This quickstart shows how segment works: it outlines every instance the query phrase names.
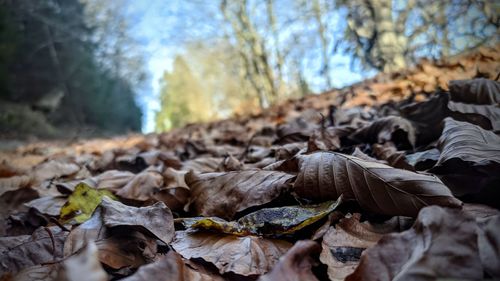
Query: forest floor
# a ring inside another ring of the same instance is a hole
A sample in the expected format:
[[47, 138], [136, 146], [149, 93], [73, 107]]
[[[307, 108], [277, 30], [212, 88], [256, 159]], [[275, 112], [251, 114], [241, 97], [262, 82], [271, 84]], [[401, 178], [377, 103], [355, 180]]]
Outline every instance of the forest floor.
[[500, 55], [497, 49], [484, 48], [444, 61], [423, 61], [415, 67], [395, 74], [383, 74], [345, 88], [282, 103], [253, 116], [241, 116], [206, 124], [194, 124], [162, 134], [133, 135], [104, 139], [48, 141], [26, 144], [15, 140], [3, 144], [0, 158], [0, 280], [157, 280], [390, 280], [435, 280], [443, 278], [474, 280], [500, 277], [500, 86]]

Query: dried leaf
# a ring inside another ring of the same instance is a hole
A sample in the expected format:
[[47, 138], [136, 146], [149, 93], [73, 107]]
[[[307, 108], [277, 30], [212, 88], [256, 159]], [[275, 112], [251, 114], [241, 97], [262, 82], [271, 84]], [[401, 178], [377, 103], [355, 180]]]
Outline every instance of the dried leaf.
[[384, 234], [396, 231], [393, 227], [379, 228], [366, 222], [360, 223], [361, 214], [357, 213], [342, 219], [335, 227], [330, 227], [326, 234], [323, 236], [322, 247], [320, 258], [321, 262], [328, 266], [328, 275], [331, 280], [344, 280], [345, 277], [352, 273], [357, 266], [362, 252], [367, 248], [372, 247]]
[[500, 171], [500, 138], [492, 132], [484, 130], [477, 126], [469, 123], [457, 121], [450, 118], [446, 118], [443, 133], [439, 140], [438, 147], [441, 152], [440, 157], [437, 163], [430, 171], [438, 175], [450, 188], [455, 195], [460, 196], [467, 194], [475, 194], [476, 199], [489, 204], [498, 205], [498, 201], [494, 195], [499, 193], [498, 186], [500, 182], [500, 176], [497, 171]]
[[94, 280], [97, 281], [104, 281], [108, 280], [108, 276], [101, 266], [98, 257], [98, 251], [97, 247], [94, 242], [87, 242], [87, 245], [78, 253], [70, 257], [63, 262], [62, 269], [59, 271], [58, 280], [78, 281]]
[[451, 102], [448, 103], [448, 107], [452, 113], [450, 116], [458, 120], [463, 121], [467, 121], [476, 125], [477, 125], [486, 130], [492, 130], [496, 132], [500, 131], [500, 108], [496, 105], [480, 105]]
[[422, 170], [426, 170], [432, 168], [438, 160], [440, 156], [440, 152], [437, 148], [433, 148], [431, 149], [406, 155], [407, 162], [411, 165], [417, 170], [421, 171]]
[[388, 142], [382, 145], [378, 144], [375, 144], [371, 147], [373, 148], [373, 152], [378, 159], [385, 160], [388, 164], [388, 165], [399, 169], [403, 169], [411, 171], [415, 171], [415, 168], [409, 164], [406, 160], [404, 152], [398, 151], [394, 144]]
[[160, 189], [163, 185], [163, 176], [159, 173], [155, 171], [146, 170], [136, 175], [124, 186], [115, 194], [123, 198], [137, 200], [141, 201], [145, 201], [153, 198], [154, 193]]
[[102, 208], [102, 216], [104, 224], [107, 227], [125, 226], [134, 227], [150, 233], [167, 244], [172, 240], [174, 233], [173, 217], [171, 212], [164, 203], [160, 202], [150, 206], [138, 208], [125, 205], [117, 201], [104, 197], [101, 204]]
[[279, 259], [292, 245], [288, 242], [281, 240], [264, 238], [253, 236], [248, 236], [242, 237], [231, 235], [207, 233], [190, 233], [183, 231], [177, 231], [176, 236], [171, 245], [180, 255], [187, 259], [196, 258], [200, 258], [215, 265], [221, 274], [228, 272], [233, 272], [240, 275], [247, 276], [260, 275], [269, 272], [278, 261]]
[[91, 187], [84, 183], [81, 183], [76, 186], [74, 191], [68, 198], [67, 202], [61, 207], [60, 214], [60, 219], [67, 222], [81, 223], [89, 219], [94, 211], [101, 202], [102, 198], [106, 196], [111, 198], [115, 198], [109, 191], [101, 189], [101, 190], [91, 188]]
[[182, 219], [183, 224], [187, 227], [195, 229], [212, 230], [219, 232], [237, 235], [257, 235], [272, 236], [286, 234], [291, 234], [303, 228], [316, 222], [324, 217], [337, 208], [341, 202], [340, 198], [338, 201], [331, 201], [316, 205], [304, 206], [288, 206], [272, 208], [267, 208], [259, 210], [244, 216], [236, 221], [228, 222], [217, 217], [199, 218], [190, 218]]
[[477, 79], [469, 80], [458, 80], [450, 81], [449, 86], [451, 98], [454, 101], [462, 102], [466, 103], [483, 104], [496, 104], [500, 103], [500, 83], [496, 81], [482, 78]]
[[401, 117], [395, 116], [388, 116], [377, 120], [362, 128], [357, 130], [348, 137], [354, 140], [363, 143], [383, 143], [391, 141], [396, 144], [398, 148], [411, 148], [415, 146], [416, 140], [416, 133], [412, 124], [407, 120]]
[[203, 271], [196, 270], [185, 264], [184, 263], [179, 255], [173, 251], [169, 251], [167, 255], [159, 258], [153, 263], [140, 267], [135, 274], [121, 280], [126, 281], [136, 281], [155, 280], [161, 278], [162, 280], [183, 281], [223, 281], [223, 278], [205, 270]]
[[262, 281], [301, 281], [305, 280], [312, 281], [318, 281], [318, 280], [311, 270], [313, 265], [315, 264], [315, 260], [311, 257], [312, 255], [316, 256], [320, 251], [320, 247], [316, 242], [308, 240], [302, 240], [295, 243], [293, 247], [283, 256], [270, 272], [262, 276], [257, 280]]
[[458, 210], [442, 208], [435, 206], [429, 206], [421, 211], [414, 226], [410, 230], [400, 233], [387, 235], [380, 239], [377, 245], [365, 251], [361, 257], [361, 261], [355, 272], [347, 277], [347, 281], [358, 280], [434, 280], [438, 278], [483, 279], [483, 269], [481, 263], [477, 244], [476, 227], [474, 219], [464, 216], [462, 212]]
[[27, 267], [44, 263], [56, 262], [62, 259], [63, 255], [63, 246], [67, 233], [62, 231], [57, 228], [38, 228], [32, 235], [28, 235], [9, 237], [1, 237], [0, 240], [0, 276], [7, 272], [15, 273]]
[[207, 216], [217, 216], [226, 219], [231, 219], [236, 213], [244, 210], [250, 207], [265, 204], [276, 198], [287, 189], [288, 183], [294, 176], [285, 173], [273, 171], [253, 170], [243, 171], [220, 173], [208, 173], [199, 175], [192, 173], [186, 174], [186, 182], [191, 189], [190, 210], [200, 215]]
[[36, 209], [39, 212], [47, 215], [56, 217], [60, 215], [60, 212], [62, 207], [65, 203], [66, 202], [66, 198], [62, 197], [58, 197], [47, 196], [39, 198], [38, 198], [24, 204], [25, 206]]
[[393, 168], [382, 164], [366, 161], [347, 155], [331, 152], [319, 152], [308, 155], [297, 156], [299, 163], [300, 171], [294, 184], [294, 190], [300, 197], [316, 200], [336, 199], [342, 194], [346, 200], [355, 199], [365, 210], [381, 214], [410, 216], [415, 217], [421, 208], [432, 204], [454, 207], [460, 207], [461, 203], [458, 199], [454, 198], [446, 186], [436, 177]]

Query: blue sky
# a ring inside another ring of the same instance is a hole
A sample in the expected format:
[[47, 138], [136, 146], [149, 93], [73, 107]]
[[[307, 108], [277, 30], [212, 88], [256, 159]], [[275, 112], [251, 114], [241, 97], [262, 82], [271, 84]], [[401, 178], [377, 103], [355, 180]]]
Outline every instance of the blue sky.
[[[158, 0], [149, 1], [126, 1], [126, 12], [131, 24], [131, 34], [141, 44], [144, 51], [145, 63], [144, 67], [148, 74], [148, 80], [140, 90], [137, 99], [143, 111], [143, 132], [148, 133], [154, 131], [154, 121], [155, 111], [159, 110], [160, 106], [158, 98], [160, 90], [160, 80], [164, 72], [171, 69], [174, 56], [183, 52], [183, 47], [179, 42], [190, 38], [179, 38], [175, 36], [191, 34], [198, 36], [206, 30], [198, 28], [193, 28], [193, 15], [187, 15], [186, 11], [189, 1], [177, 0], [162, 1]], [[350, 69], [351, 58], [346, 55], [338, 54], [333, 56], [331, 61], [334, 68], [331, 76], [334, 87], [342, 87], [356, 82], [374, 73], [372, 72], [354, 71]], [[308, 61], [305, 66], [305, 75], [311, 83], [313, 91], [319, 91], [318, 87], [322, 82], [317, 71], [318, 61]], [[204, 2], [207, 6], [215, 2], [201, 0], [196, 2]], [[182, 33], [176, 32], [182, 29]]]

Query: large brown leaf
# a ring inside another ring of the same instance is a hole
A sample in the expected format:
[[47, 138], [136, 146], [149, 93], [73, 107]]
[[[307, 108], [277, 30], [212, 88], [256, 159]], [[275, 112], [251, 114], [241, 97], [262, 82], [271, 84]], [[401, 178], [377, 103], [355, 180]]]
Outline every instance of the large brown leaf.
[[365, 222], [361, 223], [360, 220], [361, 215], [358, 212], [353, 215], [341, 219], [339, 223], [329, 229], [323, 237], [322, 245], [322, 249], [320, 257], [321, 262], [328, 266], [328, 275], [331, 280], [342, 280], [354, 271], [358, 264], [361, 254], [365, 249], [373, 246], [384, 234], [396, 231], [398, 231], [397, 224], [387, 224], [378, 226]]
[[169, 243], [174, 236], [174, 232], [173, 217], [171, 212], [164, 203], [160, 202], [150, 206], [138, 208], [125, 205], [117, 201], [104, 197], [101, 204], [102, 208], [102, 216], [104, 224], [107, 227], [125, 226], [138, 228], [146, 231], [152, 234], [157, 238], [161, 240], [165, 243]]
[[451, 101], [447, 104], [451, 112], [450, 116], [457, 120], [466, 121], [474, 124], [479, 126], [484, 129], [488, 130], [492, 130], [496, 132], [500, 131], [500, 108], [496, 105], [481, 105], [452, 102]]
[[316, 242], [308, 240], [302, 240], [295, 243], [293, 247], [282, 257], [272, 270], [272, 271], [265, 275], [261, 276], [258, 280], [263, 281], [317, 281], [318, 280], [311, 270], [313, 265], [315, 264], [315, 260], [310, 256], [317, 255], [320, 251], [320, 247]]
[[417, 173], [392, 167], [378, 163], [366, 161], [352, 156], [331, 152], [320, 152], [307, 155], [296, 156], [299, 162], [299, 173], [294, 184], [294, 189], [297, 194], [302, 197], [315, 200], [324, 200], [335, 199], [343, 194], [345, 199], [355, 199], [364, 210], [380, 214], [393, 215], [400, 215], [416, 217], [420, 209], [429, 205], [438, 205], [454, 207], [461, 207], [461, 202], [453, 196], [447, 187], [437, 178], [431, 175]]
[[264, 238], [253, 236], [248, 236], [242, 237], [230, 235], [206, 233], [189, 233], [185, 231], [177, 231], [176, 236], [171, 245], [179, 254], [188, 259], [195, 258], [200, 258], [215, 265], [221, 274], [228, 272], [232, 272], [241, 275], [248, 276], [265, 274], [270, 271], [280, 258], [292, 245], [288, 242], [281, 240]]
[[231, 219], [237, 212], [242, 211], [250, 207], [267, 203], [278, 197], [283, 192], [287, 189], [288, 183], [294, 176], [286, 173], [274, 171], [252, 170], [247, 171], [240, 171], [221, 173], [208, 173], [198, 175], [194, 173], [190, 173], [186, 174], [186, 183], [191, 188], [190, 210], [198, 215], [209, 216], [217, 216], [226, 219]]
[[197, 270], [192, 268], [183, 262], [179, 254], [178, 254], [173, 251], [169, 251], [164, 257], [161, 257], [151, 264], [145, 265], [139, 268], [136, 273], [122, 280], [125, 281], [145, 281], [150, 280], [195, 281], [223, 281], [223, 278], [205, 270], [206, 271]]
[[355, 272], [345, 279], [349, 281], [358, 280], [435, 280], [439, 278], [446, 278], [469, 279], [475, 280], [483, 278], [483, 269], [479, 255], [476, 231], [476, 224], [473, 218], [468, 217], [458, 210], [430, 206], [421, 211], [414, 226], [410, 230], [400, 233], [387, 235], [380, 239], [377, 245], [367, 250], [362, 254], [361, 261]]
[[500, 83], [496, 81], [480, 78], [481, 79], [465, 80], [455, 80], [449, 82], [450, 95], [452, 100], [461, 102], [479, 104], [498, 104], [500, 101]]
[[440, 157], [437, 163], [430, 171], [438, 175], [450, 188], [455, 195], [460, 196], [467, 194], [473, 194], [480, 200], [489, 204], [498, 205], [498, 201], [494, 194], [498, 195], [500, 191], [497, 186], [500, 182], [500, 147], [500, 138], [492, 132], [484, 130], [477, 126], [469, 123], [457, 121], [450, 118], [446, 118], [443, 133], [439, 140], [438, 147], [441, 152]]
[[416, 138], [416, 133], [414, 127], [407, 119], [397, 116], [389, 116], [387, 117], [381, 118], [358, 130], [351, 134], [349, 138], [360, 142], [371, 143], [384, 143], [390, 141], [403, 148], [410, 148], [415, 146]]
[[0, 238], [0, 276], [7, 272], [15, 273], [27, 267], [44, 263], [57, 262], [61, 260], [63, 256], [63, 243], [68, 233], [57, 229], [58, 228], [38, 228], [32, 235], [28, 235], [8, 237], [4, 237]]

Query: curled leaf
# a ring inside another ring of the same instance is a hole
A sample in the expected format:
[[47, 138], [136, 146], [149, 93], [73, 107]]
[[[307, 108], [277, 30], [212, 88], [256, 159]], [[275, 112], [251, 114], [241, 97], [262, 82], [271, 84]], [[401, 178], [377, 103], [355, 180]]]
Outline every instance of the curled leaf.
[[191, 190], [190, 209], [197, 214], [205, 216], [217, 216], [222, 218], [231, 219], [236, 213], [244, 210], [250, 207], [267, 203], [276, 198], [286, 190], [289, 182], [294, 176], [286, 173], [274, 171], [252, 170], [246, 171], [238, 171], [222, 173], [207, 173], [198, 175], [193, 173], [186, 173], [186, 182]]
[[331, 152], [318, 152], [308, 155], [301, 155], [297, 156], [299, 163], [299, 173], [294, 184], [294, 189], [297, 194], [302, 197], [315, 200], [337, 199], [342, 194], [346, 200], [355, 199], [363, 209], [380, 214], [409, 216], [415, 217], [420, 209], [426, 206], [435, 204], [444, 206], [461, 207], [461, 201], [452, 196], [450, 191], [437, 177], [394, 168], [378, 163], [366, 161], [352, 156]]
[[324, 217], [337, 208], [341, 202], [340, 198], [338, 201], [325, 202], [321, 204], [306, 206], [289, 206], [273, 208], [267, 208], [259, 210], [244, 216], [236, 221], [226, 221], [217, 217], [199, 218], [187, 218], [182, 220], [185, 226], [195, 229], [212, 230], [218, 232], [244, 236], [245, 235], [257, 235], [272, 236], [277, 235], [290, 234], [316, 222]]

